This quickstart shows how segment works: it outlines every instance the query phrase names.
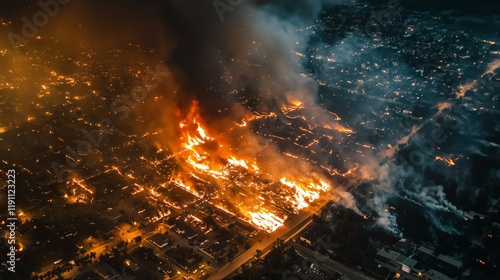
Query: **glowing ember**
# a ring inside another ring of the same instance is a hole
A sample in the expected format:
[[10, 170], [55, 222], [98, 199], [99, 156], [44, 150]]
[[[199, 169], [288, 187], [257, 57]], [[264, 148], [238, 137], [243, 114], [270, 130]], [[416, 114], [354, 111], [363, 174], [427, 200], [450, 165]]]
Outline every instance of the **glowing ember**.
[[445, 158], [438, 156], [436, 156], [435, 159], [437, 162], [438, 160], [441, 161], [445, 162], [448, 166], [454, 166], [455, 164], [454, 160]]
[[156, 197], [159, 197], [161, 194], [156, 191], [155, 188], [151, 188], [150, 190], [149, 188], [149, 192], [152, 196]]
[[192, 187], [188, 185], [183, 182], [184, 181], [179, 178], [176, 178], [173, 183], [177, 186], [190, 193], [198, 197], [200, 197], [200, 195], [191, 188]]
[[267, 211], [264, 209], [260, 209], [260, 210], [256, 212], [252, 211], [249, 211], [245, 213], [250, 217], [250, 222], [255, 225], [268, 232], [272, 232], [274, 231], [283, 225], [284, 221], [285, 220], [281, 218], [272, 213]]
[[303, 103], [299, 101], [293, 101], [291, 103], [293, 104], [289, 105], [283, 105], [282, 107], [282, 111], [285, 115], [290, 113], [291, 112], [298, 110], [303, 108]]
[[93, 194], [93, 191], [91, 190], [84, 184], [84, 180], [79, 180], [73, 179], [72, 181], [81, 188], [91, 194]]
[[247, 163], [244, 160], [240, 159], [240, 160], [233, 157], [232, 158], [228, 158], [228, 162], [233, 165], [235, 166], [239, 166], [244, 168], [247, 169], [248, 169]]
[[276, 117], [276, 114], [274, 112], [270, 112], [272, 113], [264, 114], [257, 113], [250, 115], [246, 116], [240, 123], [234, 123], [239, 127], [246, 127], [248, 124], [250, 122], [261, 119], [265, 119], [272, 118]]
[[[213, 138], [208, 137], [207, 133], [203, 127], [199, 120], [201, 119], [199, 115], [197, 102], [193, 102], [193, 105], [190, 112], [187, 117], [184, 121], [180, 122], [179, 126], [181, 130], [185, 135], [180, 139], [184, 141], [182, 146], [186, 149], [191, 149], [196, 146], [203, 144], [209, 141], [213, 140]], [[191, 134], [192, 131], [196, 132]]]
[[347, 127], [343, 126], [339, 124], [335, 124], [333, 127], [328, 124], [323, 125], [324, 128], [332, 130], [335, 130], [342, 133], [349, 135], [353, 134], [354, 132], [353, 130]]
[[[175, 157], [181, 169], [172, 176], [170, 183], [200, 198], [206, 194], [210, 199], [209, 203], [227, 213], [247, 221], [259, 228], [266, 231], [271, 232], [282, 226], [288, 214], [295, 213], [307, 207], [332, 187], [324, 181], [317, 178], [311, 178], [306, 174], [302, 176], [288, 176], [284, 174], [278, 177], [265, 173], [266, 167], [256, 160], [254, 156], [238, 154], [238, 150], [230, 146], [231, 137], [215, 136], [207, 127], [200, 115], [197, 102], [193, 102], [189, 112], [185, 116], [177, 115], [180, 119], [178, 128], [180, 143], [173, 143], [172, 149], [176, 152]], [[276, 117], [275, 113], [263, 114], [255, 113], [246, 117], [239, 123], [235, 123], [236, 127], [243, 127], [253, 120]], [[283, 113], [287, 114], [302, 108], [303, 102], [296, 101], [282, 107]], [[154, 196], [153, 189], [149, 192]], [[198, 189], [202, 187], [211, 189]]]
[[280, 182], [285, 185], [295, 190], [295, 194], [294, 196], [295, 200], [294, 202], [296, 210], [300, 210], [309, 206], [309, 203], [319, 198], [319, 189], [317, 185], [311, 184], [307, 186], [290, 181], [285, 178], [281, 178]]

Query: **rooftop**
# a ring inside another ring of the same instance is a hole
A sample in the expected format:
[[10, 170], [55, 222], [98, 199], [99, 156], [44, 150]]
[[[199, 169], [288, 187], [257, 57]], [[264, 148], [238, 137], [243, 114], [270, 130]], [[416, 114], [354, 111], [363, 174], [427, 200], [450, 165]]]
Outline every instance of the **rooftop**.
[[170, 241], [170, 240], [168, 237], [168, 235], [164, 234], [157, 233], [147, 239], [152, 242], [152, 243], [160, 248], [162, 248], [168, 245]]

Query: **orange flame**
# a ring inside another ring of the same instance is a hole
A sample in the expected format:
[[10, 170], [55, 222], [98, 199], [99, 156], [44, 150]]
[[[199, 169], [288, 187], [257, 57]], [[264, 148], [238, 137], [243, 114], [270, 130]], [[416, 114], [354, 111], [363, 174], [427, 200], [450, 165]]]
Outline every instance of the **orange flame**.
[[437, 162], [438, 160], [441, 161], [445, 162], [448, 166], [454, 166], [455, 164], [454, 160], [446, 158], [440, 157], [441, 156], [436, 156], [435, 159]]
[[[200, 115], [197, 102], [193, 102], [188, 114], [183, 117], [179, 114], [180, 119], [178, 128], [180, 143], [175, 144], [174, 150], [178, 150], [175, 156], [182, 170], [174, 174], [171, 180], [172, 184], [200, 198], [207, 194], [210, 198], [209, 203], [222, 210], [249, 222], [259, 228], [266, 231], [271, 232], [282, 226], [288, 214], [284, 209], [292, 209], [292, 212], [297, 212], [309, 206], [311, 202], [319, 198], [322, 192], [328, 191], [332, 187], [324, 181], [304, 175], [303, 177], [284, 176], [276, 178], [269, 174], [262, 173], [261, 170], [267, 170], [255, 158], [237, 153], [238, 149], [233, 149], [227, 140], [221, 136], [216, 137], [206, 125]], [[252, 120], [275, 117], [274, 113], [267, 114], [253, 114], [244, 118], [240, 123], [235, 123], [236, 126], [244, 127]], [[283, 112], [288, 113], [302, 108], [302, 102], [297, 101], [282, 108]], [[214, 185], [218, 187], [214, 190], [199, 190]], [[281, 206], [276, 207], [269, 204], [270, 199]], [[281, 189], [266, 191], [271, 185]], [[206, 183], [204, 187], [200, 182]], [[257, 192], [261, 196], [256, 196]]]

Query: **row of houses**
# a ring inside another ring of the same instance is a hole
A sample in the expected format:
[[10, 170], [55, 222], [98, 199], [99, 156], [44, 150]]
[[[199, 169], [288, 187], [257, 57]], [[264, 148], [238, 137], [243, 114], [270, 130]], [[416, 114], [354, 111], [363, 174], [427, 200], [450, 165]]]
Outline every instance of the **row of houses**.
[[433, 249], [423, 245], [417, 248], [412, 242], [402, 239], [392, 248], [383, 248], [377, 252], [377, 260], [401, 269], [405, 273], [424, 279], [443, 280], [452, 280], [457, 278], [463, 271], [464, 267], [462, 261], [456, 259], [450, 256], [435, 253]]

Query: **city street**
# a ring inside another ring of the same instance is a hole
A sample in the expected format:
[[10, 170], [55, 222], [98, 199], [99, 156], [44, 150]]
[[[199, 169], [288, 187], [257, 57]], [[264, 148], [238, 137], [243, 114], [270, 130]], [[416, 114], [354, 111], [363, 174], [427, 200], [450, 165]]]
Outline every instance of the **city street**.
[[345, 266], [340, 263], [333, 260], [325, 256], [320, 260], [314, 256], [318, 256], [319, 254], [297, 243], [293, 243], [294, 248], [299, 252], [299, 254], [308, 259], [317, 261], [320, 268], [328, 272], [335, 273], [340, 273], [346, 276], [351, 280], [360, 280], [373, 279], [359, 272], [353, 270]]
[[313, 203], [309, 209], [300, 213], [297, 216], [286, 222], [284, 226], [271, 233], [260, 242], [243, 253], [217, 271], [210, 279], [222, 279], [230, 275], [242, 265], [253, 258], [256, 251], [261, 250], [263, 255], [265, 255], [267, 250], [269, 250], [274, 242], [278, 239], [287, 239], [301, 231], [303, 229], [303, 225], [311, 220], [314, 214], [332, 200], [335, 197], [326, 196], [325, 197]]

